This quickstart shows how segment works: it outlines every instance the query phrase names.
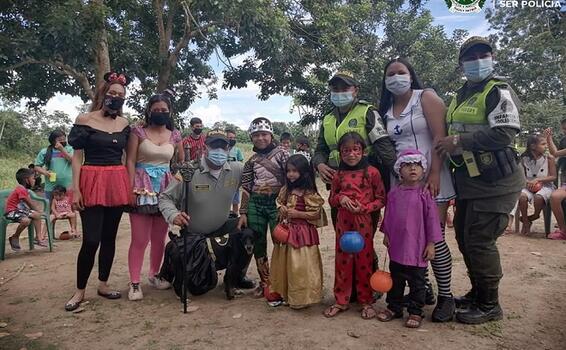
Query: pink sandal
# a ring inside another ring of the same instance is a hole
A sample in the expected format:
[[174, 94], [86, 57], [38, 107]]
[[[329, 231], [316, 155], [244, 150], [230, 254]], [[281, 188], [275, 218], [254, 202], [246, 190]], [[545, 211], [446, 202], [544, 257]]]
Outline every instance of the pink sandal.
[[559, 229], [556, 230], [548, 235], [547, 238], [554, 240], [566, 240], [566, 234]]

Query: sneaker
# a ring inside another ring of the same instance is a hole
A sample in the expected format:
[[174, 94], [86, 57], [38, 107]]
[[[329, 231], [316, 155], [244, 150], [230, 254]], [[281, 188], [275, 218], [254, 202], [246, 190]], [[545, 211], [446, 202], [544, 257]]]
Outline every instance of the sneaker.
[[283, 305], [283, 300], [277, 300], [275, 301], [268, 301], [267, 304], [271, 307], [278, 307]]
[[12, 249], [12, 250], [17, 252], [21, 250], [20, 244], [19, 243], [19, 239], [15, 237], [9, 237], [9, 243]]
[[139, 283], [130, 283], [130, 288], [128, 294], [128, 299], [131, 301], [135, 301], [143, 299], [143, 293], [142, 291]]
[[556, 240], [566, 240], [566, 234], [564, 233], [559, 229], [551, 233], [547, 236], [549, 239]]
[[39, 240], [35, 239], [37, 240], [34, 240], [34, 244], [42, 247], [46, 247], [48, 246], [48, 242], [47, 239]]
[[165, 290], [171, 288], [171, 283], [159, 277], [155, 276], [153, 277], [149, 277], [148, 279], [150, 286], [151, 286], [156, 289], [161, 290]]

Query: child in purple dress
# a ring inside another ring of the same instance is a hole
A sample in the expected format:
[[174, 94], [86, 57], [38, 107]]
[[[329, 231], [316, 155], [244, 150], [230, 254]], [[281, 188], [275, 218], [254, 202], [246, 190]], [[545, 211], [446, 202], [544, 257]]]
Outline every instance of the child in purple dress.
[[[395, 172], [399, 175], [400, 183], [389, 192], [381, 231], [384, 232], [384, 244], [388, 249], [390, 260], [389, 268], [393, 282], [393, 287], [387, 294], [386, 301], [388, 305], [387, 309], [380, 311], [377, 317], [381, 321], [386, 322], [403, 316], [403, 293], [407, 282], [410, 288], [408, 309], [409, 317], [405, 323], [406, 328], [419, 328], [424, 317], [423, 308], [425, 301], [425, 274], [428, 262], [434, 258], [435, 249], [433, 244], [443, 239], [438, 213], [434, 199], [430, 193], [423, 188], [423, 177], [426, 172], [427, 162], [423, 154], [413, 149], [407, 149], [400, 154], [394, 166]], [[406, 212], [410, 207], [410, 215]]]

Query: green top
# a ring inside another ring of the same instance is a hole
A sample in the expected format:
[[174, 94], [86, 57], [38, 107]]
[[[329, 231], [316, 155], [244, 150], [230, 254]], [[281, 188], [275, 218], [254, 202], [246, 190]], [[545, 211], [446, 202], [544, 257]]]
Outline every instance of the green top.
[[[70, 188], [72, 184], [72, 173], [71, 162], [64, 158], [63, 154], [59, 150], [53, 149], [52, 157], [49, 166], [49, 171], [56, 173], [56, 181], [53, 182], [49, 181], [49, 177], [45, 176], [45, 192], [51, 192], [56, 185], [60, 185], [66, 188]], [[35, 159], [35, 165], [38, 166], [47, 168], [45, 161], [47, 150], [47, 148], [42, 148]], [[73, 148], [68, 145], [64, 148], [69, 155], [73, 155]]]
[[243, 162], [244, 158], [243, 154], [240, 148], [239, 148], [235, 146], [231, 148], [229, 152], [228, 161], [233, 162], [231, 161], [236, 161]]

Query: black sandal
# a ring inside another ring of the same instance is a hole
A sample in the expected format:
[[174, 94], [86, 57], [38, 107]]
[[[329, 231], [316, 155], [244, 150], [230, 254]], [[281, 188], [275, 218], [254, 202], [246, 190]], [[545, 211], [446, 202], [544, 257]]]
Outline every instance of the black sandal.
[[98, 290], [97, 293], [98, 295], [108, 299], [114, 300], [115, 299], [120, 299], [121, 297], [121, 293], [118, 291], [111, 291], [108, 293], [103, 293]]
[[83, 300], [81, 300], [80, 301], [73, 303], [69, 303], [68, 301], [65, 305], [65, 310], [70, 312], [75, 310], [78, 309], [81, 304]]

